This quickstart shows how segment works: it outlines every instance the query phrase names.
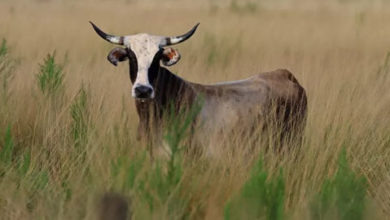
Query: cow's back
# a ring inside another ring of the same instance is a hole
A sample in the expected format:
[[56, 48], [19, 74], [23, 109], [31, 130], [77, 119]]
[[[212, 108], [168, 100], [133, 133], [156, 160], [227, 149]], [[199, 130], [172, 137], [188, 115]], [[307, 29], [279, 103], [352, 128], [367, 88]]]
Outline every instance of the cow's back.
[[[287, 70], [280, 69], [271, 72], [261, 73], [244, 80], [225, 82], [212, 85], [206, 85], [192, 84], [194, 90], [204, 98], [204, 105], [199, 116], [198, 123], [202, 128], [201, 133], [202, 140], [221, 141], [221, 135], [230, 136], [229, 133], [234, 132], [240, 129], [249, 130], [258, 130], [256, 127], [261, 129], [271, 120], [282, 126], [283, 132], [288, 132], [291, 128], [297, 124], [302, 124], [305, 118], [307, 101], [305, 92], [303, 88], [292, 74]], [[206, 136], [210, 137], [207, 139], [203, 138]], [[211, 146], [216, 144], [212, 142]]]

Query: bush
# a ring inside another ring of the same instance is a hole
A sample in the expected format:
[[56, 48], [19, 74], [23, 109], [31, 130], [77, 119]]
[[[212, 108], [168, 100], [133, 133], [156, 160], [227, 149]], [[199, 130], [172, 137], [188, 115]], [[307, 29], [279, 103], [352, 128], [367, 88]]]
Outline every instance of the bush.
[[63, 86], [63, 80], [64, 76], [63, 71], [63, 65], [56, 63], [55, 58], [55, 52], [52, 54], [48, 54], [46, 58], [44, 60], [43, 64], [40, 64], [40, 66], [39, 73], [36, 75], [38, 83], [38, 86], [42, 93], [46, 95], [53, 95], [57, 93]]
[[311, 205], [312, 219], [333, 219], [335, 218], [345, 220], [358, 220], [363, 219], [364, 210], [366, 201], [365, 200], [367, 186], [365, 177], [358, 177], [349, 166], [347, 161], [345, 148], [344, 148], [339, 157], [338, 165], [338, 169], [335, 175], [331, 179], [325, 180], [319, 193], [315, 197]]
[[11, 134], [11, 126], [8, 126], [6, 130], [3, 144], [1, 149], [0, 150], [0, 165], [3, 166], [8, 167], [12, 165], [11, 163], [12, 163], [14, 148], [14, 143], [13, 138]]
[[70, 108], [72, 120], [71, 131], [75, 145], [75, 146], [79, 146], [80, 144], [84, 144], [86, 143], [88, 127], [89, 127], [89, 113], [87, 107], [87, 93], [83, 85], [81, 89], [80, 89], [76, 98], [72, 104]]
[[267, 182], [268, 174], [264, 169], [262, 159], [260, 159], [253, 169], [250, 177], [242, 188], [239, 195], [235, 196], [232, 200], [228, 202], [225, 208], [224, 218], [227, 220], [236, 219], [273, 219], [271, 220], [283, 219], [284, 213], [284, 209], [285, 187], [282, 172], [281, 170], [277, 177], [272, 177]]

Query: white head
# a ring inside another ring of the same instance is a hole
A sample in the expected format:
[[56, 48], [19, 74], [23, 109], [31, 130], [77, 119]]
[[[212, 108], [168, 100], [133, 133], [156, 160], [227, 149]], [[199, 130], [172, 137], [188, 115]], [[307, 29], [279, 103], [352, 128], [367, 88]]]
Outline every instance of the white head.
[[130, 77], [133, 84], [132, 91], [132, 95], [134, 98], [145, 99], [154, 98], [155, 94], [154, 95], [153, 81], [157, 74], [160, 59], [164, 65], [169, 66], [177, 63], [180, 59], [180, 55], [177, 50], [170, 48], [163, 48], [163, 47], [180, 43], [192, 36], [199, 24], [193, 27], [190, 31], [183, 35], [175, 37], [167, 37], [144, 34], [146, 33], [124, 36], [116, 36], [107, 34], [102, 31], [95, 25], [91, 22], [92, 25], [96, 32], [104, 39], [112, 43], [125, 46], [125, 48], [115, 48], [111, 50], [108, 56], [108, 60], [114, 65], [117, 65], [117, 61], [124, 61], [129, 59], [130, 63]]

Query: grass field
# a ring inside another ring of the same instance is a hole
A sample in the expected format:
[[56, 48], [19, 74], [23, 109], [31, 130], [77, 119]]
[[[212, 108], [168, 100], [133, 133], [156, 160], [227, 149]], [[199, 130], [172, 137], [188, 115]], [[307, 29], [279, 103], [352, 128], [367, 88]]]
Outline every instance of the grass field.
[[[322, 2], [313, 0], [247, 1], [158, 1], [24, 1], [0, 1], [0, 39], [4, 38], [0, 55], [0, 219], [96, 219], [99, 214], [99, 201], [106, 192], [118, 193], [131, 203], [130, 210], [136, 219], [389, 219], [390, 213], [390, 5], [384, 1], [330, 1]], [[184, 33], [197, 23], [201, 23], [195, 35], [189, 40], [177, 46], [182, 56], [181, 61], [170, 69], [187, 80], [207, 84], [221, 81], [242, 79], [256, 73], [281, 68], [290, 69], [306, 90], [308, 97], [308, 119], [302, 145], [283, 155], [262, 151], [262, 146], [257, 146], [260, 154], [242, 156], [248, 147], [238, 136], [227, 146], [215, 146], [228, 149], [235, 148], [235, 155], [226, 150], [219, 158], [193, 158], [178, 151], [175, 160], [151, 162], [145, 149], [135, 139], [138, 120], [132, 96], [127, 63], [115, 68], [105, 58], [113, 46], [99, 38], [90, 26], [90, 20], [109, 33], [121, 35], [143, 32], [170, 36]], [[56, 82], [45, 79], [48, 73], [57, 73]], [[46, 55], [56, 53], [54, 58]]]

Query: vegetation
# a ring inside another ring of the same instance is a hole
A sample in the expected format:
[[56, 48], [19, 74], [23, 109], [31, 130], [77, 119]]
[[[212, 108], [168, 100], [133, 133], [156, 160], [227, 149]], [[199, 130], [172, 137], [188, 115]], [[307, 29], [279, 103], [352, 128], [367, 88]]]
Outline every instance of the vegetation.
[[[229, 1], [223, 3], [213, 2], [219, 10], [211, 15], [208, 8], [198, 7], [196, 2], [178, 3], [169, 7], [160, 4], [155, 7], [138, 3], [119, 1], [115, 4], [104, 2], [22, 2], [5, 1], [0, 3], [0, 36], [8, 39], [0, 41], [0, 219], [97, 219], [100, 209], [98, 202], [106, 192], [112, 192], [125, 198], [134, 219], [388, 219], [390, 212], [390, 165], [390, 119], [389, 114], [390, 92], [389, 62], [390, 28], [386, 22], [389, 12], [388, 7], [368, 7], [364, 1], [355, 2], [331, 1], [324, 3], [302, 1], [298, 4], [276, 1]], [[246, 78], [254, 73], [283, 68], [291, 70], [306, 90], [309, 100], [307, 124], [300, 146], [290, 145], [289, 150], [279, 154], [264, 150], [268, 144], [236, 134], [211, 147], [221, 153], [213, 157], [206, 154], [192, 155], [185, 137], [191, 132], [189, 122], [196, 109], [182, 116], [168, 115], [172, 121], [167, 127], [164, 137], [169, 153], [167, 158], [150, 158], [148, 151], [136, 138], [138, 118], [131, 95], [127, 63], [115, 68], [106, 61], [106, 56], [112, 46], [101, 40], [87, 24], [91, 18], [111, 33], [126, 33], [147, 32], [170, 35], [179, 34], [199, 20], [202, 24], [192, 38], [179, 46], [183, 60], [169, 69], [188, 80], [208, 84], [219, 81]], [[177, 25], [166, 25], [168, 20], [177, 22]], [[182, 4], [194, 4], [190, 9]], [[32, 24], [44, 24], [33, 28]]]
[[249, 178], [242, 188], [240, 193], [237, 198], [234, 198], [233, 201], [228, 203], [225, 208], [225, 219], [283, 219], [284, 215], [284, 199], [285, 195], [284, 188], [284, 182], [282, 172], [277, 176], [268, 181], [267, 182], [268, 175], [265, 169], [264, 171], [262, 157], [255, 166]]
[[63, 85], [63, 67], [55, 62], [55, 53], [51, 54], [48, 54], [43, 64], [41, 64], [39, 69], [40, 69], [39, 73], [37, 74], [38, 86], [42, 93], [47, 94], [55, 95], [58, 91]]
[[333, 178], [325, 181], [321, 189], [312, 204], [312, 219], [329, 219], [337, 217], [339, 219], [363, 219], [363, 215], [366, 201], [366, 179], [363, 177], [357, 177], [355, 173], [350, 168], [347, 161], [345, 149], [343, 149], [339, 158], [338, 170]]

